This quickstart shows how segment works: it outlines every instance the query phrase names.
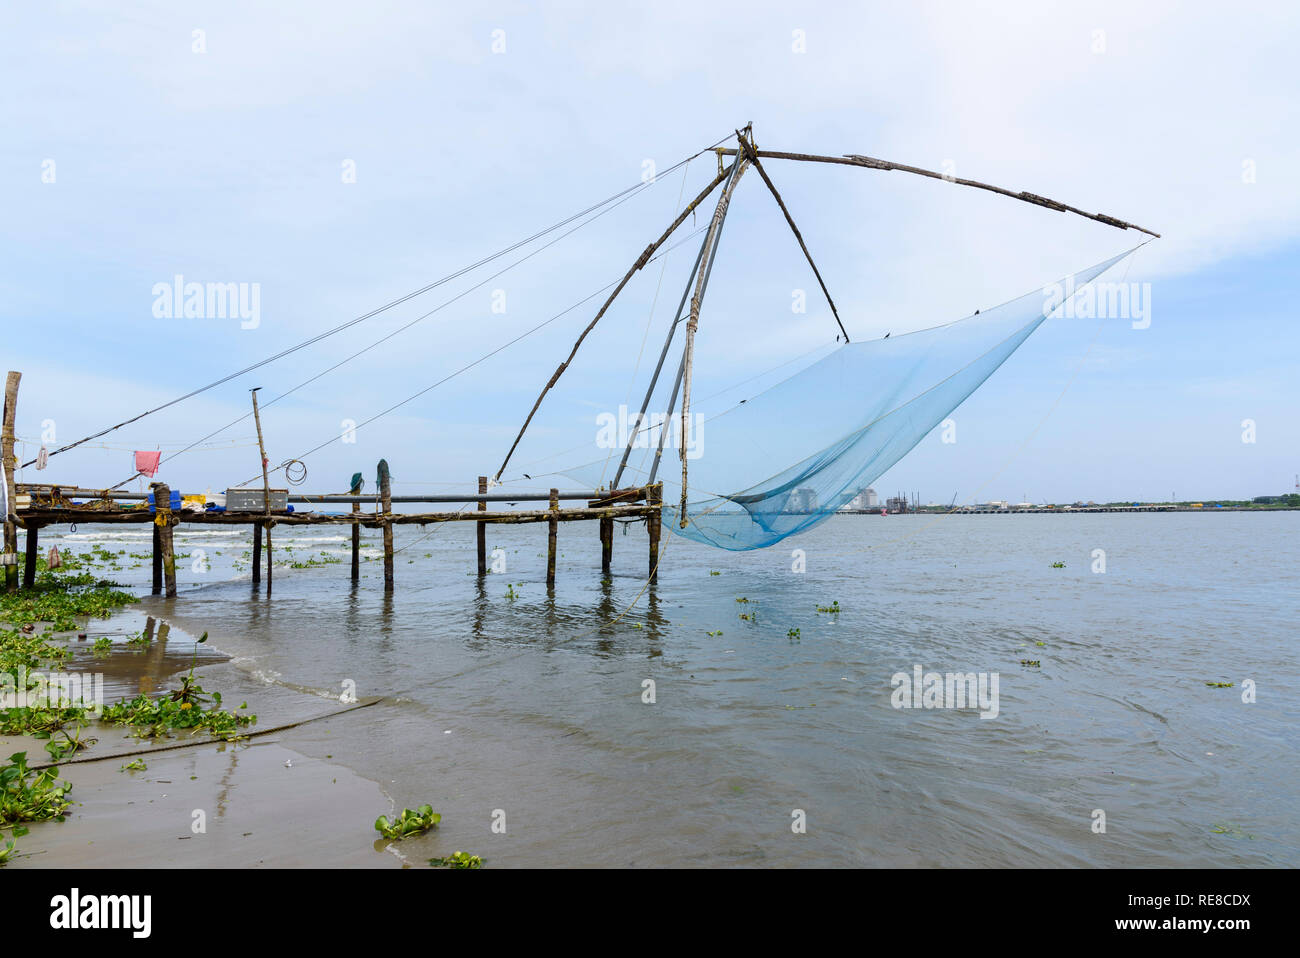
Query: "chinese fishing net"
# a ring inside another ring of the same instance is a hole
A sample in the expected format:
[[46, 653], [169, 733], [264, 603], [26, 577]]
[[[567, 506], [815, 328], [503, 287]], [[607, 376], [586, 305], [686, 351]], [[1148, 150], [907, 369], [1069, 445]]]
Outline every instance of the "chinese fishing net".
[[[1128, 255], [1130, 250], [1045, 288], [949, 324], [884, 339], [847, 344], [762, 393], [706, 421], [695, 441], [699, 458], [688, 458], [688, 525], [679, 529], [681, 462], [673, 442], [665, 448], [656, 479], [664, 482], [664, 525], [686, 538], [734, 551], [763, 548], [815, 526], [839, 510], [897, 462], [968, 397], [1070, 296], [1095, 295], [1089, 284]], [[620, 486], [644, 483], [648, 476], [630, 467]], [[566, 471], [569, 476], [586, 481], [596, 478], [590, 466]], [[650, 447], [658, 445], [657, 430], [651, 430]]]

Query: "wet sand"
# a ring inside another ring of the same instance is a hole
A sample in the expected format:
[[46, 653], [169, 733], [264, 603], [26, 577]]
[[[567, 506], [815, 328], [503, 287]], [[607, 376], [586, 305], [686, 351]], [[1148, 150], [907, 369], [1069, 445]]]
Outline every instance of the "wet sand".
[[[72, 783], [72, 805], [64, 822], [31, 823], [28, 835], [16, 839], [17, 853], [8, 868], [167, 867], [401, 867], [454, 851], [442, 848], [436, 832], [395, 843], [380, 839], [371, 825], [380, 814], [393, 815], [393, 803], [381, 786], [330, 760], [304, 755], [284, 743], [293, 730], [265, 731], [300, 722], [312, 722], [316, 737], [328, 737], [332, 724], [354, 720], [342, 702], [264, 684], [202, 645], [197, 675], [205, 690], [222, 692], [224, 708], [235, 709], [245, 700], [258, 719], [247, 741], [232, 743], [180, 734], [157, 740], [136, 738], [129, 729], [94, 722], [81, 734], [99, 741], [60, 764], [60, 779]], [[92, 658], [79, 652], [67, 667], [105, 673], [105, 704], [143, 690], [156, 694], [179, 684], [178, 674], [190, 668], [193, 640], [172, 628], [171, 640], [137, 653], [118, 646], [108, 657]], [[0, 736], [0, 756], [25, 751], [32, 768], [51, 763], [43, 741], [27, 736]], [[91, 633], [125, 635], [140, 630], [140, 613], [129, 611], [94, 625]], [[145, 770], [126, 770], [123, 766], [138, 759], [147, 764]]]

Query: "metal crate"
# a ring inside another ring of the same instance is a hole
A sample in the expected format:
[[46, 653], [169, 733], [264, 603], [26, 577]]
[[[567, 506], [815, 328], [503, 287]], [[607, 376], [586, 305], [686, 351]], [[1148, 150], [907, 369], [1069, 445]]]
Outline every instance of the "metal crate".
[[[226, 491], [226, 512], [241, 512], [263, 513], [266, 507], [266, 497], [263, 489], [231, 488]], [[269, 493], [271, 513], [286, 512], [288, 505], [288, 489], [271, 489]]]

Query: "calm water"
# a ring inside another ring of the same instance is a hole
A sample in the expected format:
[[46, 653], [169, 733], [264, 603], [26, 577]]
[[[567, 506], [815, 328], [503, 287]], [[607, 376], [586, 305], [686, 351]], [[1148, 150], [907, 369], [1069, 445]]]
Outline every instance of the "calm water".
[[[1300, 824], [1295, 745], [1300, 690], [1295, 639], [1300, 616], [1300, 513], [836, 518], [804, 536], [759, 553], [728, 555], [666, 535], [659, 584], [642, 592], [647, 551], [643, 526], [615, 536], [615, 578], [602, 584], [595, 523], [561, 524], [558, 587], [548, 596], [544, 581], [545, 526], [489, 528], [488, 546], [504, 550], [507, 572], [476, 580], [471, 524], [398, 530], [397, 593], [383, 597], [381, 562], [366, 562], [359, 587], [350, 587], [343, 533], [275, 531], [295, 561], [344, 556], [344, 563], [276, 572], [274, 598], [255, 597], [232, 563], [248, 547], [245, 531], [182, 533], [181, 597], [145, 603], [185, 628], [211, 631], [213, 643], [268, 680], [336, 695], [352, 680], [359, 696], [385, 695], [385, 704], [289, 733], [286, 745], [351, 765], [407, 805], [431, 802], [443, 815], [440, 841], [488, 857], [493, 865], [1294, 866], [1300, 863]], [[925, 671], [998, 673], [999, 715], [982, 720], [977, 709], [895, 709], [891, 675]], [[147, 552], [148, 533], [81, 528], [65, 545]], [[143, 583], [148, 564], [124, 557], [120, 578]], [[807, 834], [791, 832], [796, 808], [806, 814]], [[1106, 572], [1092, 572], [1094, 549], [1105, 550]], [[489, 830], [497, 809], [505, 812], [506, 834]], [[1094, 809], [1105, 812], [1106, 834], [1093, 833]], [[806, 572], [792, 572], [795, 547], [805, 552]], [[1244, 681], [1255, 682], [1257, 702], [1242, 702]], [[644, 681], [654, 681], [655, 704], [642, 702]], [[195, 572], [197, 548], [211, 565]], [[815, 611], [837, 600], [838, 616]]]

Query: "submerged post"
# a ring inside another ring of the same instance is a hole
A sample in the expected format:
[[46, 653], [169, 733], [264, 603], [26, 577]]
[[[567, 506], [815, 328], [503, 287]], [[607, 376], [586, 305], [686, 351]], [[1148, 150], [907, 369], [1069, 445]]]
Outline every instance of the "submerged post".
[[[476, 522], [477, 528], [477, 571], [480, 576], [485, 575], [487, 571], [486, 560], [486, 523], [480, 520]], [[487, 491], [487, 476], [479, 476], [478, 481], [478, 492], [484, 495]], [[486, 500], [480, 499], [477, 505], [478, 511], [482, 512], [487, 510]]]
[[3, 412], [3, 425], [0, 431], [0, 459], [3, 463], [2, 473], [5, 486], [6, 513], [3, 517], [3, 534], [4, 572], [7, 590], [12, 592], [17, 589], [19, 580], [17, 565], [16, 484], [15, 473], [17, 462], [14, 452], [16, 407], [18, 389], [21, 378], [21, 372], [9, 371], [6, 383]]
[[261, 582], [261, 567], [262, 537], [260, 524], [254, 524], [253, 529], [254, 531], [252, 543], [252, 582], [255, 586]]
[[[351, 581], [355, 583], [359, 581], [360, 523], [354, 521], [352, 525], [351, 536]], [[362, 484], [361, 474], [357, 473], [351, 491], [352, 496], [359, 496]], [[352, 502], [352, 510], [354, 514], [360, 512], [360, 502]]]
[[26, 535], [26, 551], [22, 587], [26, 589], [34, 588], [38, 551], [38, 534], [39, 526], [33, 523], [27, 526]]
[[385, 592], [391, 592], [394, 587], [394, 567], [393, 530], [391, 518], [391, 484], [389, 467], [385, 459], [381, 459], [378, 465], [379, 481], [381, 499], [384, 559]]
[[251, 390], [253, 411], [255, 422], [264, 483], [264, 519], [261, 527], [265, 529], [267, 556], [267, 595], [271, 594], [273, 581], [272, 524], [270, 517], [270, 506], [268, 464], [260, 421], [260, 413], [256, 393], [262, 387], [256, 387]]
[[660, 507], [662, 502], [662, 483], [645, 487], [647, 505], [654, 506], [655, 510], [647, 516], [647, 528], [649, 536], [649, 581], [657, 581], [657, 571], [659, 563], [659, 552], [662, 523], [662, 512]]
[[152, 544], [151, 567], [152, 574], [151, 595], [161, 595], [163, 585], [162, 566], [161, 539], [159, 527], [155, 523], [152, 528]]
[[548, 534], [547, 573], [547, 588], [553, 588], [555, 583], [558, 518], [559, 503], [558, 498], [558, 489], [552, 488], [550, 492], [549, 503]]
[[166, 598], [173, 598], [177, 595], [175, 561], [173, 543], [173, 526], [174, 522], [171, 509], [170, 487], [164, 483], [154, 484], [155, 510], [155, 528], [159, 530], [162, 563]]
[[613, 541], [613, 519], [607, 516], [602, 516], [600, 520], [601, 566], [603, 577], [609, 577], [611, 573], [612, 547]]

